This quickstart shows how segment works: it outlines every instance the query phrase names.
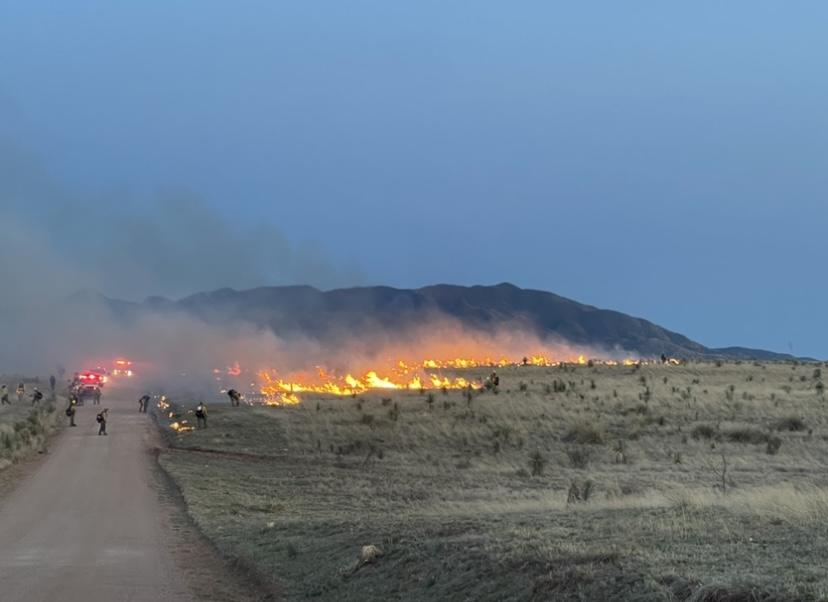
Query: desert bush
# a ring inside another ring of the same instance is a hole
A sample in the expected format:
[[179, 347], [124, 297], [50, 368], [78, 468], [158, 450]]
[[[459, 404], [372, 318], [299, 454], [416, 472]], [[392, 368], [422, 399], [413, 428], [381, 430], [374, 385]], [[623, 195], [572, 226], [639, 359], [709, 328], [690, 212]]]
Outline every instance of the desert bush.
[[576, 447], [572, 447], [566, 450], [566, 454], [572, 468], [583, 469], [587, 467], [591, 459], [591, 449], [584, 447], [578, 446]]
[[540, 452], [537, 450], [531, 454], [529, 458], [529, 465], [532, 476], [539, 476], [543, 473], [546, 463], [545, 459]]
[[749, 427], [743, 427], [729, 430], [723, 433], [726, 440], [734, 443], [751, 444], [759, 444], [766, 443], [770, 437], [767, 433], [758, 429]]
[[580, 488], [575, 480], [573, 480], [568, 491], [567, 504], [580, 503], [588, 502], [594, 489], [592, 481], [586, 480]]
[[711, 439], [718, 438], [718, 430], [714, 426], [707, 424], [697, 424], [691, 431], [691, 437], [696, 440], [703, 439]]
[[766, 445], [766, 453], [770, 455], [776, 455], [781, 447], [782, 441], [780, 437], [772, 436], [768, 438]]
[[808, 425], [800, 418], [795, 416], [788, 416], [790, 417], [785, 417], [778, 420], [773, 424], [773, 428], [778, 431], [790, 431], [794, 432], [806, 430]]
[[562, 437], [562, 442], [568, 443], [599, 445], [604, 443], [604, 432], [593, 424], [585, 423], [580, 423], [571, 427]]

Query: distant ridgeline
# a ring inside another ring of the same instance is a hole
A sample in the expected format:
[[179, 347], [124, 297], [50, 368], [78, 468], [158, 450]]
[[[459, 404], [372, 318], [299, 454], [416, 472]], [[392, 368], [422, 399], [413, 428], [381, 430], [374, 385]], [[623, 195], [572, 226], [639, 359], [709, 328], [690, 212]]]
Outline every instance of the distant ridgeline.
[[[547, 292], [520, 288], [506, 283], [492, 286], [473, 286], [435, 285], [412, 290], [379, 286], [341, 289], [324, 292], [309, 286], [264, 287], [241, 291], [225, 289], [195, 294], [176, 301], [153, 296], [138, 304], [95, 296], [107, 306], [119, 321], [128, 322], [148, 313], [184, 313], [215, 325], [243, 321], [268, 329], [283, 337], [302, 336], [320, 340], [421, 328], [447, 316], [469, 330], [491, 332], [507, 327], [525, 330], [544, 340], [564, 342], [574, 345], [653, 357], [663, 353], [673, 357], [708, 357], [773, 360], [794, 359], [789, 355], [739, 347], [709, 348], [646, 320], [615, 311], [596, 308]], [[89, 300], [92, 295], [77, 296], [76, 301]]]

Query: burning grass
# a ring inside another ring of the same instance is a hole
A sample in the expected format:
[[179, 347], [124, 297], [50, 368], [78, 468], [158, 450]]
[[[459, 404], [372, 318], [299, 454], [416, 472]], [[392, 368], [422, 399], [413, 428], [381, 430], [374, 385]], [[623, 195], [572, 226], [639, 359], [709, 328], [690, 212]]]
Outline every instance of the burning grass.
[[[193, 517], [223, 552], [257, 568], [267, 578], [278, 579], [286, 599], [527, 600], [739, 600], [752, 591], [757, 599], [814, 600], [828, 597], [828, 579], [822, 567], [828, 548], [828, 417], [811, 380], [814, 366], [786, 364], [713, 364], [614, 366], [596, 364], [573, 366], [516, 366], [500, 368], [500, 391], [424, 391], [405, 389], [361, 393], [351, 397], [306, 393], [302, 404], [278, 408], [210, 406], [210, 428], [171, 435], [173, 449], [160, 460], [181, 487]], [[369, 563], [359, 563], [362, 547], [374, 546], [383, 552]], [[489, 367], [466, 369], [468, 380], [485, 378]], [[722, 459], [726, 459], [725, 494], [720, 486]], [[765, 450], [776, 437], [781, 443], [773, 455]], [[185, 413], [195, 402], [172, 410]]]

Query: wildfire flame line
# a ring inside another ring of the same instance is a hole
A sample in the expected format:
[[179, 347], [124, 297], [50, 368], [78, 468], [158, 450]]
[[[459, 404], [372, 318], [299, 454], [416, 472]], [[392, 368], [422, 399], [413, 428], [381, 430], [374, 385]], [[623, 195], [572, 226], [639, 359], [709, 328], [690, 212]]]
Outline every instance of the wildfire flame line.
[[315, 377], [304, 374], [295, 374], [282, 378], [274, 371], [259, 371], [260, 391], [270, 405], [290, 405], [300, 403], [299, 393], [316, 393], [340, 396], [350, 396], [373, 390], [412, 390], [480, 388], [483, 383], [471, 381], [463, 377], [442, 375], [434, 371], [490, 367], [494, 368], [517, 365], [538, 366], [556, 366], [562, 363], [587, 364], [588, 360], [582, 355], [564, 362], [541, 355], [532, 355], [517, 361], [506, 358], [480, 358], [427, 359], [412, 363], [401, 360], [391, 363], [392, 367], [384, 370], [370, 370], [358, 377], [349, 373], [340, 377], [319, 366]]

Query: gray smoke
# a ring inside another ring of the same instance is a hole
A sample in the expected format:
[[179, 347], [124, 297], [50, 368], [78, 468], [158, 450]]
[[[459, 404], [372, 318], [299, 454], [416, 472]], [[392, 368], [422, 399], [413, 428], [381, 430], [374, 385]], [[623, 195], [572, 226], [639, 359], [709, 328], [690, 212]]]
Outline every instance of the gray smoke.
[[[308, 284], [324, 289], [359, 284], [363, 279], [357, 267], [334, 263], [318, 244], [290, 242], [275, 225], [263, 221], [257, 215], [242, 215], [233, 220], [192, 194], [169, 194], [139, 202], [113, 193], [104, 198], [86, 198], [56, 183], [30, 154], [0, 137], [0, 372], [52, 370], [56, 362], [71, 363], [79, 353], [98, 353], [100, 347], [123, 348], [127, 340], [137, 347], [142, 332], [127, 331], [113, 320], [104, 307], [86, 303], [95, 310], [78, 316], [68, 299], [80, 291], [93, 291], [117, 298], [139, 300], [151, 295], [174, 297], [226, 287], [241, 289], [267, 285]], [[155, 336], [143, 346], [159, 348], [163, 332], [168, 343], [183, 337], [191, 342], [201, 335], [215, 343], [224, 334], [200, 332], [202, 325], [190, 321], [179, 323], [140, 325]]]

